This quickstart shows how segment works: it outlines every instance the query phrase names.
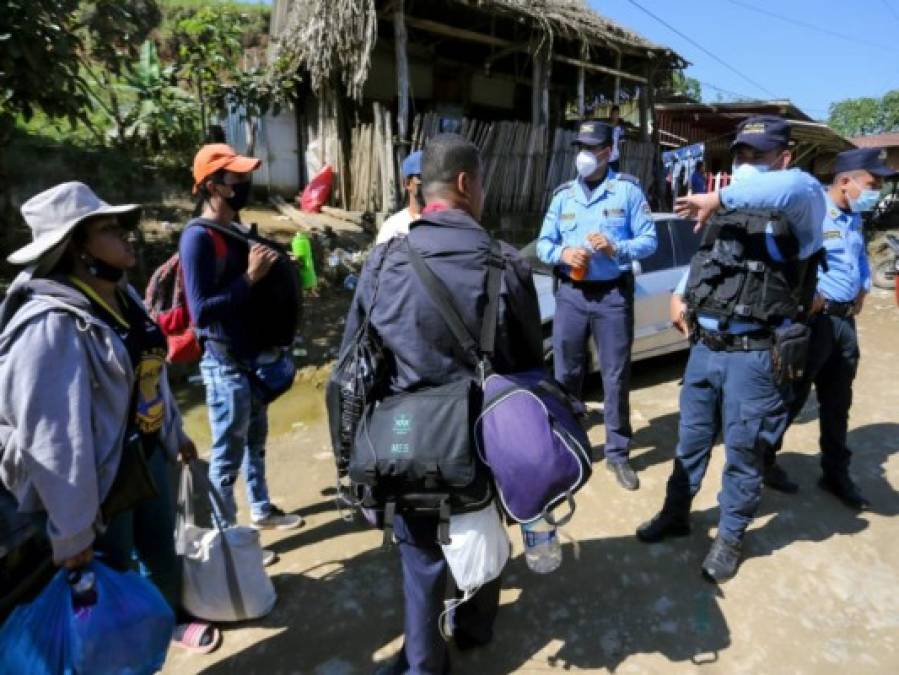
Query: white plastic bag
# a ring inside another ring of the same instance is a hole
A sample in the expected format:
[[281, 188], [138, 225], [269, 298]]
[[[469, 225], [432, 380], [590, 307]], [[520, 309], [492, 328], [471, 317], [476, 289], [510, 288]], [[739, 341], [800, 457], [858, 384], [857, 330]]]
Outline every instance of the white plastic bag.
[[480, 587], [498, 577], [509, 558], [511, 545], [506, 531], [501, 522], [495, 505], [492, 501], [486, 508], [473, 512], [450, 516], [449, 528], [450, 544], [442, 545], [443, 552], [457, 586], [460, 590], [464, 591], [467, 599]]
[[[193, 510], [193, 484], [191, 467], [185, 466], [182, 471], [176, 527], [176, 550], [183, 558], [182, 604], [188, 613], [198, 618], [216, 622], [252, 619], [264, 616], [272, 610], [277, 598], [274, 588], [264, 569], [259, 533], [255, 529], [238, 526], [221, 528], [213, 511], [214, 529], [200, 528], [195, 524]], [[207, 480], [203, 480], [205, 490], [215, 502], [217, 497]], [[198, 476], [206, 476], [198, 470]]]

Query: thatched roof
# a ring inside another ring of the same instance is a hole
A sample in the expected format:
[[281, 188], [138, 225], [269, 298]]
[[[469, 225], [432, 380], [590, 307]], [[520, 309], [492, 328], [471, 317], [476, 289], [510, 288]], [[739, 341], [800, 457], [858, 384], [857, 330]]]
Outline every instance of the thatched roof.
[[[336, 72], [340, 77], [349, 96], [359, 98], [368, 75], [372, 50], [377, 40], [378, 26], [378, 11], [388, 4], [374, 0], [276, 0], [271, 29], [273, 45], [270, 56], [290, 68], [304, 71], [309, 75], [311, 87], [317, 92]], [[653, 43], [591, 10], [584, 0], [443, 0], [451, 4], [468, 7], [525, 21], [551, 42], [557, 37], [660, 60], [669, 68], [683, 68], [687, 63], [669, 48]]]

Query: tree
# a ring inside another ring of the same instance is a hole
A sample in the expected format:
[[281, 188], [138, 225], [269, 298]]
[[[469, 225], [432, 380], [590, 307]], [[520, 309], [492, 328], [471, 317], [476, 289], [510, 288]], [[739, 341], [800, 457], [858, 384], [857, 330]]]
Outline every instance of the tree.
[[208, 123], [210, 100], [216, 98], [220, 85], [236, 68], [236, 63], [241, 51], [241, 14], [226, 6], [216, 7], [203, 7], [194, 14], [180, 20], [176, 26], [174, 38], [178, 45], [179, 74], [186, 80], [191, 90], [196, 93], [199, 100], [201, 128], [205, 136]]
[[883, 129], [883, 121], [881, 100], [873, 97], [848, 99], [831, 104], [829, 112], [828, 125], [843, 135], [848, 137], [881, 133]]
[[702, 101], [702, 88], [700, 83], [697, 79], [687, 76], [681, 71], [674, 71], [672, 74], [672, 89], [674, 93], [684, 96], [698, 103]]
[[8, 119], [20, 113], [28, 120], [36, 109], [41, 109], [51, 117], [66, 117], [74, 124], [90, 101], [89, 90], [80, 73], [81, 36], [77, 32], [78, 22], [76, 14], [79, 4], [78, 0], [5, 0], [3, 9], [0, 13], [0, 113]]

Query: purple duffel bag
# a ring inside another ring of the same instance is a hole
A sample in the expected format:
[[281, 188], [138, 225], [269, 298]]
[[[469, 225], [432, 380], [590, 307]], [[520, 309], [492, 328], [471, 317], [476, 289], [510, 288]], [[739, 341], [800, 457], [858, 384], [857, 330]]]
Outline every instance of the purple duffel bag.
[[[483, 410], [476, 423], [476, 446], [481, 459], [491, 470], [503, 508], [510, 517], [520, 523], [527, 523], [543, 516], [555, 524], [566, 523], [574, 509], [573, 494], [588, 480], [592, 472], [591, 447], [586, 434], [576, 419], [569, 396], [560, 385], [540, 370], [506, 375], [492, 374], [485, 381]], [[563, 518], [554, 518], [550, 512], [566, 500], [571, 511]]]

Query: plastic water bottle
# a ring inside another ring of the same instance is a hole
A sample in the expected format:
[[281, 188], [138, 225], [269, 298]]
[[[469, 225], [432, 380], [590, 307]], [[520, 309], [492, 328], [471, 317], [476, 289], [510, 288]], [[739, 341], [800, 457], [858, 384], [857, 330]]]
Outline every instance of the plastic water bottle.
[[562, 560], [562, 550], [558, 539], [556, 527], [547, 522], [543, 517], [533, 522], [521, 525], [527, 565], [533, 571], [540, 574], [548, 574], [558, 569]]
[[92, 606], [96, 604], [98, 597], [95, 585], [95, 576], [93, 572], [86, 570], [71, 570], [66, 577], [72, 592], [72, 602], [76, 615], [89, 610]]
[[299, 262], [301, 260], [300, 279], [303, 289], [309, 289], [314, 288], [317, 284], [317, 276], [314, 267], [311, 244], [308, 236], [304, 233], [298, 233], [291, 242], [292, 251]]

